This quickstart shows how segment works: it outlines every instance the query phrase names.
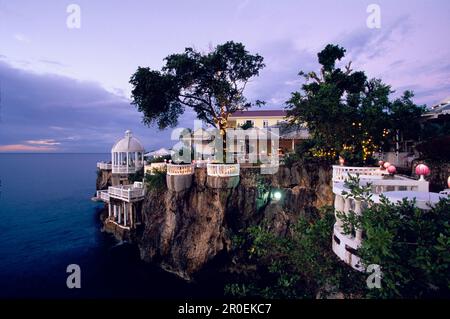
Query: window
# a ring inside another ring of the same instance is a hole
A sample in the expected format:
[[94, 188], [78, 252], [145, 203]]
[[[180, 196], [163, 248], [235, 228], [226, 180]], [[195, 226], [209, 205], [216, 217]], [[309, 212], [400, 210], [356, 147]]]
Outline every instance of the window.
[[268, 124], [268, 120], [263, 120], [263, 128], [267, 128], [269, 125]]

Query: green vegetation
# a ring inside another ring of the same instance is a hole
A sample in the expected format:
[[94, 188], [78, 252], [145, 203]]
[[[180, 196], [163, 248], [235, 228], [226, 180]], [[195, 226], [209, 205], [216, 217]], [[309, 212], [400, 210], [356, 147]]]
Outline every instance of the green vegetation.
[[296, 224], [291, 226], [289, 237], [274, 234], [268, 226], [264, 223], [258, 226], [251, 227], [233, 239], [237, 251], [244, 254], [243, 260], [247, 263], [258, 265], [258, 271], [240, 282], [231, 283], [225, 287], [226, 294], [239, 297], [288, 298], [315, 298], [319, 294], [324, 297], [339, 291], [344, 291], [349, 295], [358, 294], [364, 282], [364, 276], [354, 271], [346, 265], [340, 262], [331, 250], [331, 236], [334, 223], [333, 208], [327, 208], [322, 212], [322, 216], [313, 222], [301, 217]]
[[[398, 204], [393, 204], [383, 198], [381, 204], [373, 205], [366, 209], [362, 215], [356, 216], [353, 211], [349, 215], [337, 214], [342, 220], [347, 234], [356, 228], [361, 228], [363, 232], [363, 242], [358, 254], [366, 267], [371, 264], [377, 264], [381, 266], [382, 274], [382, 289], [372, 289], [367, 292], [367, 297], [384, 298], [409, 298], [450, 297], [450, 199], [446, 198], [440, 201], [437, 206], [430, 210], [422, 210], [415, 207], [414, 203], [405, 200]], [[348, 181], [352, 188], [352, 196], [371, 202], [368, 190], [357, 185], [358, 179]]]
[[147, 189], [152, 190], [159, 191], [163, 191], [167, 189], [166, 180], [166, 171], [154, 170], [153, 174], [152, 175], [148, 174], [145, 174], [145, 180], [144, 180], [147, 187]]
[[390, 86], [385, 84], [379, 79], [368, 79], [364, 71], [354, 71], [351, 67], [351, 61], [342, 69], [337, 66], [338, 61], [344, 58], [346, 50], [341, 47], [329, 44], [318, 54], [318, 61], [321, 66], [320, 73], [312, 72], [306, 73], [302, 71], [298, 74], [306, 80], [299, 91], [293, 93], [287, 104], [289, 109], [288, 113], [293, 119], [292, 124], [307, 123], [314, 144], [310, 144], [307, 154], [312, 156], [336, 161], [339, 155], [343, 156], [348, 164], [359, 165], [373, 163], [372, 157], [374, 152], [392, 147], [401, 135], [405, 139], [417, 137], [420, 117], [424, 111], [424, 107], [416, 106], [412, 101], [413, 94], [407, 90], [400, 98], [390, 101], [389, 96], [393, 92]]
[[[419, 210], [412, 202], [404, 201], [398, 204], [393, 204], [384, 199], [378, 204], [373, 204], [358, 216], [352, 211], [347, 215], [337, 212], [338, 217], [343, 221], [344, 231], [348, 234], [353, 233], [357, 227], [363, 230], [363, 241], [358, 253], [364, 266], [375, 264], [380, 266], [382, 271], [381, 288], [368, 289], [366, 282], [369, 273], [360, 273], [339, 261], [331, 249], [331, 236], [335, 220], [332, 207], [324, 209], [319, 219], [312, 221], [302, 218], [290, 228], [288, 236], [278, 235], [265, 222], [257, 226], [250, 227], [233, 238], [233, 246], [236, 255], [243, 264], [252, 264], [258, 267], [256, 271], [227, 285], [224, 290], [227, 294], [237, 297], [289, 298], [309, 298], [333, 296], [338, 292], [348, 298], [429, 298], [433, 297], [450, 298], [450, 199], [443, 199], [431, 210]], [[347, 183], [350, 192], [344, 195], [371, 202], [369, 186], [359, 186], [359, 177], [353, 177]]]
[[[227, 125], [228, 115], [236, 111], [249, 108], [252, 104], [248, 102], [243, 93], [247, 83], [252, 78], [259, 75], [260, 70], [264, 67], [263, 59], [259, 54], [252, 55], [245, 48], [243, 44], [230, 41], [216, 47], [210, 53], [203, 53], [192, 48], [186, 48], [184, 53], [168, 55], [165, 59], [165, 64], [161, 72], [139, 67], [130, 80], [133, 87], [132, 94], [133, 103], [143, 115], [143, 122], [148, 125], [157, 124], [160, 129], [176, 125], [179, 117], [186, 108], [190, 108], [196, 113], [198, 118], [217, 128], [224, 134]], [[257, 106], [263, 102], [256, 101]]]
[[144, 177], [144, 170], [143, 168], [132, 174], [129, 178], [131, 183], [138, 182], [142, 182], [142, 181]]

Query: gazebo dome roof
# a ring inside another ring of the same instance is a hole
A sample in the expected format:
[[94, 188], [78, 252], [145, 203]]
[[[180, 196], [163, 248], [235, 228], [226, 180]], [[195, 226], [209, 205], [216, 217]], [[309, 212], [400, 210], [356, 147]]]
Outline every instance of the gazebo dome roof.
[[144, 152], [144, 149], [140, 141], [136, 138], [132, 136], [132, 132], [128, 129], [125, 133], [125, 137], [116, 142], [112, 148], [112, 152], [114, 153], [121, 152]]

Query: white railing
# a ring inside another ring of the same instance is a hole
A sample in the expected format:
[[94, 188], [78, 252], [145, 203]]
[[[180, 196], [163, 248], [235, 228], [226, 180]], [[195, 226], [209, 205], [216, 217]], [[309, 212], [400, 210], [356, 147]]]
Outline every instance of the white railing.
[[429, 189], [429, 182], [422, 180], [416, 180], [400, 176], [396, 176], [392, 179], [379, 179], [367, 180], [367, 183], [371, 183], [371, 189], [372, 193], [377, 194], [394, 191], [404, 191], [423, 192], [427, 192]]
[[121, 174], [133, 174], [135, 173], [143, 167], [143, 165], [141, 164], [139, 164], [135, 166], [133, 165], [129, 166], [125, 165], [112, 165], [112, 173]]
[[109, 195], [108, 190], [101, 190], [97, 191], [97, 199], [99, 199], [105, 202], [109, 202]]
[[[361, 215], [366, 207], [371, 204], [367, 202], [356, 199], [351, 196], [344, 196], [343, 192], [351, 193], [345, 186], [345, 181], [349, 175], [360, 174], [360, 185], [371, 185], [372, 201], [379, 204], [380, 198], [379, 194], [384, 193], [390, 202], [390, 195], [399, 194], [394, 192], [401, 192], [400, 194], [414, 198], [428, 191], [429, 187], [429, 183], [424, 180], [417, 180], [397, 175], [391, 177], [384, 171], [377, 168], [367, 167], [355, 167], [333, 166], [333, 191], [335, 195], [334, 207], [336, 212], [341, 212], [348, 215], [352, 210], [357, 215]], [[343, 229], [343, 223], [336, 214], [336, 222], [334, 226], [334, 230], [332, 244], [332, 249], [339, 258], [357, 270], [362, 271], [364, 270], [356, 253], [362, 242], [362, 229], [355, 229], [354, 235], [345, 235]], [[424, 203], [421, 207], [425, 207]]]
[[110, 163], [98, 162], [97, 164], [97, 168], [98, 168], [102, 170], [111, 170], [112, 168], [112, 164]]
[[209, 176], [230, 177], [235, 176], [239, 176], [240, 170], [240, 165], [238, 164], [207, 164], [207, 175]]
[[163, 162], [160, 162], [156, 163], [152, 163], [149, 165], [145, 165], [144, 170], [145, 173], [148, 174], [152, 175], [156, 171], [164, 172], [166, 170], [167, 164], [168, 163]]
[[171, 164], [167, 164], [167, 175], [190, 175], [194, 174], [194, 166], [193, 164], [181, 165]]
[[[360, 185], [370, 185], [371, 189], [371, 193], [378, 194], [395, 191], [427, 192], [429, 189], [429, 183], [425, 180], [417, 180], [397, 175], [391, 178], [375, 176], [371, 177], [367, 177], [367, 176], [360, 178]], [[340, 195], [344, 190], [348, 192], [350, 191], [344, 187], [344, 181], [333, 182], [333, 191], [336, 195]]]
[[108, 192], [110, 197], [130, 202], [131, 201], [139, 200], [143, 198], [145, 194], [145, 189], [142, 187], [135, 187], [135, 185], [138, 186], [137, 184], [143, 185], [142, 184], [141, 182], [137, 182], [133, 185], [117, 186], [112, 186], [108, 188]]
[[377, 167], [355, 167], [343, 166], [333, 165], [333, 181], [344, 181], [348, 178], [348, 174], [353, 175], [359, 174], [361, 178], [368, 176], [375, 178], [378, 176], [380, 179], [384, 175], [388, 175], [389, 173]]

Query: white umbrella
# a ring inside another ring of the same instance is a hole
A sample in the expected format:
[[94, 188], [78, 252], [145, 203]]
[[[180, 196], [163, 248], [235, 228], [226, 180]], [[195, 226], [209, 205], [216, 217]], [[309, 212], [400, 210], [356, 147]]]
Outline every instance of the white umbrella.
[[161, 149], [151, 152], [148, 153], [143, 156], [147, 157], [160, 157], [167, 156], [172, 154], [172, 152], [164, 148], [161, 148]]

